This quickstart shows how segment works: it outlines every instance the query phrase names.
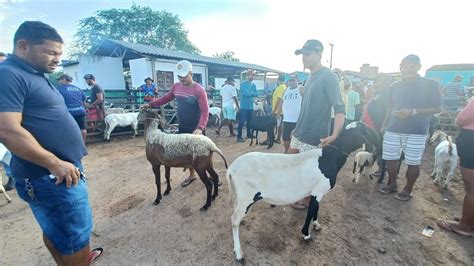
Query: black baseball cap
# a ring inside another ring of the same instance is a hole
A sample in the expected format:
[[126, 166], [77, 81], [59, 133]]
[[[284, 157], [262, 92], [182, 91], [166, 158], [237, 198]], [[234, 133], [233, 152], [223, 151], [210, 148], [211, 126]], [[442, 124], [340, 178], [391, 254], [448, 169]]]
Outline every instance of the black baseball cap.
[[409, 55], [403, 58], [402, 62], [411, 62], [416, 64], [420, 64], [421, 61], [420, 60], [419, 56], [413, 54], [409, 54]]
[[235, 80], [231, 77], [227, 77], [226, 82], [235, 82]]
[[306, 54], [312, 53], [315, 52], [319, 52], [323, 51], [324, 48], [321, 42], [315, 39], [310, 39], [309, 41], [308, 39], [302, 48], [295, 51], [295, 55]]
[[84, 74], [84, 79], [87, 80], [95, 80], [95, 79], [94, 75], [90, 74], [86, 74], [85, 76]]

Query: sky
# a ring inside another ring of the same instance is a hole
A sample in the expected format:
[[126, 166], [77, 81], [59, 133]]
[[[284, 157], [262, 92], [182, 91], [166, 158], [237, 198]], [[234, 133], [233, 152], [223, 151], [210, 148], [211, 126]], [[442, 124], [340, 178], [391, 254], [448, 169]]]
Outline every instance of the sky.
[[[302, 70], [301, 56], [295, 56], [294, 51], [302, 47], [306, 39], [318, 39], [324, 44], [323, 64], [329, 67], [330, 55], [330, 43], [333, 44], [333, 67], [356, 71], [365, 63], [379, 67], [381, 72], [396, 72], [403, 57], [412, 53], [421, 57], [422, 73], [434, 64], [474, 63], [472, 20], [474, 16], [474, 0], [433, 0], [429, 1], [413, 0], [293, 0], [289, 1], [265, 0], [167, 0], [145, 1], [134, 0], [136, 4], [150, 7], [156, 10], [166, 10], [179, 16], [188, 32], [189, 40], [200, 49], [202, 55], [209, 56], [230, 50], [243, 62], [256, 64], [282, 71], [289, 72]], [[51, 0], [0, 0], [0, 51], [11, 53], [13, 46], [12, 42], [14, 33], [20, 24], [26, 20], [40, 20], [56, 28], [65, 40], [65, 49], [66, 53], [76, 31], [79, 20], [93, 15], [96, 10], [115, 8], [129, 8], [133, 1], [111, 0], [65, 0], [61, 1]]]

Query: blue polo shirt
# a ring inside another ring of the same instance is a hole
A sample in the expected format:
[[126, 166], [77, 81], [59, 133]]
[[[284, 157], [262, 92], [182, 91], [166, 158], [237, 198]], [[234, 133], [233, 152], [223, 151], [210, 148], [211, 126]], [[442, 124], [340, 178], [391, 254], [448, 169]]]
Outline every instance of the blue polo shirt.
[[253, 110], [253, 97], [257, 97], [258, 93], [255, 84], [254, 84], [247, 80], [247, 81], [242, 82], [241, 86], [240, 87], [240, 98], [241, 96], [240, 103], [240, 109], [244, 109]]
[[66, 105], [71, 115], [76, 116], [82, 116], [86, 115], [86, 111], [83, 104], [86, 100], [86, 97], [83, 91], [79, 88], [78, 87], [71, 84], [61, 84], [61, 85], [57, 87], [58, 91], [60, 92], [64, 99]]
[[[22, 113], [22, 127], [29, 131], [42, 147], [56, 155], [59, 159], [73, 163], [78, 163], [87, 153], [78, 125], [68, 111], [63, 98], [56, 88], [52, 85], [45, 74], [37, 71], [21, 59], [14, 55], [9, 55], [7, 59], [0, 65], [0, 112], [15, 112]], [[35, 164], [25, 160], [13, 154], [11, 164], [12, 173], [15, 178], [34, 178], [49, 174], [48, 170]]]
[[154, 96], [155, 94], [156, 85], [152, 83], [149, 88], [147, 85], [148, 84], [144, 84], [140, 86], [141, 91], [146, 95]]

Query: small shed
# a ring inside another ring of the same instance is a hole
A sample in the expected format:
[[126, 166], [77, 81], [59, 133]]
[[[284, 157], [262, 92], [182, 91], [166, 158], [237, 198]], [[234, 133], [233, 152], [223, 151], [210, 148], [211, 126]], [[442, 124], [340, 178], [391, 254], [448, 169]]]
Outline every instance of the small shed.
[[465, 86], [470, 87], [474, 87], [474, 64], [446, 64], [442, 65], [435, 65], [426, 70], [426, 78], [431, 78], [439, 82], [443, 85], [447, 85], [449, 82], [453, 81], [455, 76], [459, 74], [463, 76], [463, 79], [461, 83]]

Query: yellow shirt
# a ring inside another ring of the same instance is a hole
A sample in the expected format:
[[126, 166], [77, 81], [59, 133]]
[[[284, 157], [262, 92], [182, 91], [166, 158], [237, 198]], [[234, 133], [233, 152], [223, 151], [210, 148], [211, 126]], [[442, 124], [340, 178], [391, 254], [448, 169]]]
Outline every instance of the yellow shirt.
[[[282, 83], [274, 90], [272, 98], [272, 110], [274, 110], [275, 112], [276, 107], [276, 103], [278, 98], [282, 99], [283, 96], [286, 89], [286, 85], [283, 83]], [[280, 112], [277, 113], [280, 114], [281, 114], [281, 109], [280, 107]]]

